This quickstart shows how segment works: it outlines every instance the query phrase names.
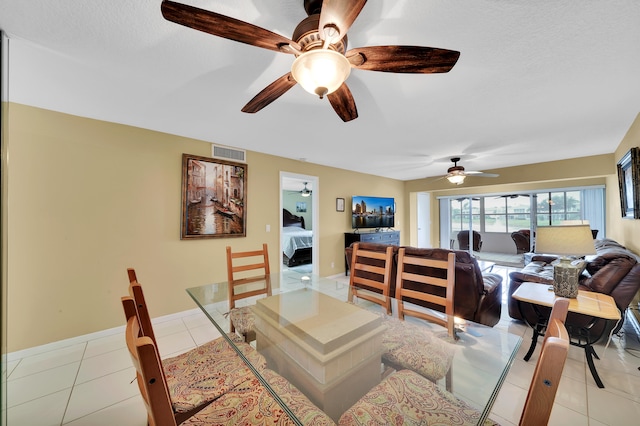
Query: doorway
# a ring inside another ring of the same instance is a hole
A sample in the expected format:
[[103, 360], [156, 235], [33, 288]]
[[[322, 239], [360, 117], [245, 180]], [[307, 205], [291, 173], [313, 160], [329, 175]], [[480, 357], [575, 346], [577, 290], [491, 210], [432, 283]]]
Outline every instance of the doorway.
[[304, 175], [280, 171], [280, 224], [279, 228], [280, 236], [280, 261], [281, 269], [292, 269], [315, 274], [319, 274], [319, 245], [318, 241], [319, 223], [319, 180], [317, 176]]
[[417, 231], [418, 247], [423, 248], [427, 248], [431, 247], [430, 236], [431, 223], [430, 208], [430, 193], [417, 193]]

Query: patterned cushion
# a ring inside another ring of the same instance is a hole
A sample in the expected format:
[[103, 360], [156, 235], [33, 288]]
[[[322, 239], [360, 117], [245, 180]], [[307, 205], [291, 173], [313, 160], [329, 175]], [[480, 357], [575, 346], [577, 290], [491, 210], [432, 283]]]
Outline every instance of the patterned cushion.
[[[447, 336], [442, 337], [423, 327], [393, 318], [387, 318], [384, 322], [388, 329], [383, 333], [382, 343], [385, 351], [382, 356], [384, 362], [403, 368], [410, 369], [435, 382], [443, 378], [451, 367], [455, 351], [455, 347]], [[424, 350], [417, 350], [419, 348]]]
[[267, 369], [262, 375], [268, 381], [272, 388], [295, 415], [297, 419], [301, 421], [304, 425], [334, 425], [335, 423], [322, 411], [317, 407], [303, 394], [292, 384], [275, 372]]
[[[430, 381], [409, 370], [402, 370], [390, 375], [370, 391], [342, 415], [338, 425], [476, 425], [481, 413]], [[486, 419], [484, 425], [497, 425], [493, 421]]]
[[230, 318], [237, 332], [242, 335], [246, 335], [248, 333], [253, 330], [255, 318], [253, 313], [248, 305], [247, 307], [236, 308], [232, 309], [229, 313]]
[[[186, 412], [198, 406], [211, 401], [228, 391], [254, 377], [243, 361], [229, 344], [223, 336], [183, 354], [162, 361], [169, 392], [176, 412]], [[263, 370], [267, 367], [265, 358], [249, 345], [243, 342], [236, 343], [248, 360], [259, 370]]]
[[[252, 380], [247, 382], [226, 393], [182, 424], [184, 426], [217, 425], [290, 425], [295, 424], [269, 392], [254, 375]], [[292, 410], [296, 416], [304, 425], [336, 425], [331, 419], [314, 405], [297, 389], [287, 381], [276, 373], [269, 370], [264, 370], [263, 375], [282, 399]]]

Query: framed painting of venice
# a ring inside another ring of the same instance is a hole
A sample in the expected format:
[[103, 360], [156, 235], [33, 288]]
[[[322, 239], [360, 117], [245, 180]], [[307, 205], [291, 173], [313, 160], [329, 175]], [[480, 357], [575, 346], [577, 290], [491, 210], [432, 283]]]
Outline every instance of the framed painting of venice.
[[182, 203], [181, 226], [181, 239], [246, 237], [246, 191], [247, 165], [223, 160], [186, 154], [182, 155]]

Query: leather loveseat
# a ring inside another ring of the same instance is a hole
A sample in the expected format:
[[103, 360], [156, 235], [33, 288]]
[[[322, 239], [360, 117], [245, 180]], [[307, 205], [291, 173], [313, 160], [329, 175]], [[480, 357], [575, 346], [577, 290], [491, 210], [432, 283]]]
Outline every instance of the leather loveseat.
[[[482, 274], [477, 262], [468, 252], [435, 248], [416, 248], [407, 246], [404, 251], [408, 254], [446, 260], [448, 253], [452, 251], [456, 254], [454, 309], [455, 315], [462, 318], [489, 326], [494, 326], [501, 318], [502, 279], [501, 275], [488, 273]], [[395, 292], [397, 268], [397, 254], [400, 246], [392, 246], [394, 250], [390, 287], [390, 295], [394, 296]], [[362, 249], [384, 252], [389, 245], [385, 244], [360, 242], [359, 244]], [[351, 263], [352, 247], [350, 246], [345, 249], [346, 260], [349, 267]]]
[[[640, 257], [612, 239], [595, 240], [596, 255], [585, 257], [586, 265], [585, 272], [581, 275], [579, 289], [608, 294], [614, 299], [618, 308], [623, 314], [640, 288]], [[553, 265], [557, 260], [556, 256], [534, 255], [531, 262], [519, 271], [511, 272], [508, 293], [508, 312], [510, 317], [516, 319], [524, 319], [522, 313], [528, 319], [535, 322], [536, 317], [531, 307], [524, 304], [519, 308], [517, 300], [513, 299], [512, 295], [522, 282], [534, 282], [549, 286], [553, 284]], [[567, 324], [582, 324], [587, 322], [590, 318], [570, 313], [567, 320]], [[602, 330], [592, 330], [595, 336]], [[615, 331], [623, 325], [621, 321]]]

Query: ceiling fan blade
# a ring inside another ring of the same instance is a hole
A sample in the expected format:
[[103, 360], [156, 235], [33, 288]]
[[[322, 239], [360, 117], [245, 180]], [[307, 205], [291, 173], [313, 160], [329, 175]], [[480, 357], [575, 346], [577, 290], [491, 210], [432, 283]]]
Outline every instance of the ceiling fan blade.
[[164, 0], [161, 6], [162, 14], [164, 18], [175, 23], [224, 38], [275, 51], [289, 53], [280, 47], [291, 45], [300, 50], [300, 45], [290, 39], [255, 25], [210, 11], [170, 1]]
[[445, 73], [451, 70], [460, 56], [460, 52], [450, 50], [417, 46], [369, 46], [351, 49], [345, 54], [354, 68], [365, 70], [400, 73]]
[[343, 121], [346, 122], [356, 119], [358, 116], [356, 105], [351, 92], [345, 82], [335, 91], [327, 96], [334, 110]]
[[346, 34], [366, 3], [366, 0], [324, 0], [321, 9], [319, 25], [319, 32], [322, 39], [326, 38], [323, 29], [328, 26], [335, 26], [339, 32], [339, 36], [332, 38], [332, 44], [340, 41]]
[[247, 113], [255, 113], [267, 106], [285, 93], [295, 85], [297, 84], [290, 72], [289, 72], [276, 80], [260, 92], [243, 107], [241, 111]]
[[499, 175], [498, 174], [486, 173], [478, 171], [465, 171], [464, 174], [467, 175], [471, 175], [481, 177], [499, 177]]

